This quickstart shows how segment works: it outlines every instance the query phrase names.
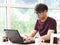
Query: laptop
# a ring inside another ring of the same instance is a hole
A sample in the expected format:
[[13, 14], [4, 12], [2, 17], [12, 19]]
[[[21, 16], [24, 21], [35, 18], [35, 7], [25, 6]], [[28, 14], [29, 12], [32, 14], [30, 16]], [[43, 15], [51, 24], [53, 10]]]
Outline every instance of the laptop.
[[4, 31], [6, 34], [9, 40], [13, 43], [25, 44], [28, 44], [35, 43], [35, 41], [29, 41], [31, 40], [26, 41], [25, 42], [19, 33], [18, 30], [12, 29], [4, 29]]

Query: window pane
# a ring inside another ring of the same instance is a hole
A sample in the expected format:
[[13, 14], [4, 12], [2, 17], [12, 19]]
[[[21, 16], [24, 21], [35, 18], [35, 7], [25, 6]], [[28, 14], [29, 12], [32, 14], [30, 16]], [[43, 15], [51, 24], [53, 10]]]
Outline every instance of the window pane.
[[14, 4], [24, 4], [33, 5], [34, 3], [34, 6], [37, 2], [37, 0], [11, 0], [11, 3]]
[[11, 28], [14, 29], [18, 29], [19, 32], [25, 34], [29, 33], [33, 30], [34, 26], [34, 23], [36, 18], [34, 14], [34, 10], [33, 9], [21, 8], [11, 8]]
[[2, 34], [3, 30], [5, 27], [5, 20], [6, 12], [6, 8], [0, 8], [0, 34]]
[[56, 20], [60, 20], [60, 10], [49, 10], [48, 13], [49, 16], [55, 18]]
[[60, 7], [60, 0], [44, 0], [45, 4], [47, 4], [49, 6], [55, 6]]
[[60, 21], [57, 21], [57, 30], [60, 34]]
[[0, 3], [6, 3], [6, 0], [0, 0]]
[[49, 10], [48, 12], [48, 16], [53, 17], [55, 20], [56, 18], [57, 24], [57, 31], [60, 32], [60, 10]]

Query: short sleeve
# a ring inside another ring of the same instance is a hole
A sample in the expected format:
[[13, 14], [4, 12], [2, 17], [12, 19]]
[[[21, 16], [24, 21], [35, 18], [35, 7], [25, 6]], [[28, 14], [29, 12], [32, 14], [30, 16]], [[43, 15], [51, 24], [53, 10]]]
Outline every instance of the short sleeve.
[[56, 29], [57, 24], [55, 20], [54, 20], [50, 22], [49, 29], [57, 30]]
[[34, 30], [38, 31], [38, 21], [37, 19], [35, 26], [34, 25]]

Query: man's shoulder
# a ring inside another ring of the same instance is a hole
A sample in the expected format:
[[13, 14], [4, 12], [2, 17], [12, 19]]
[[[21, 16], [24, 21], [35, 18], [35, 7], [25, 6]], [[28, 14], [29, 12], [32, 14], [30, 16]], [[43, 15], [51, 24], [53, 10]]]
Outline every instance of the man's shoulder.
[[48, 20], [52, 22], [56, 22], [56, 20], [54, 18], [50, 17], [48, 17]]

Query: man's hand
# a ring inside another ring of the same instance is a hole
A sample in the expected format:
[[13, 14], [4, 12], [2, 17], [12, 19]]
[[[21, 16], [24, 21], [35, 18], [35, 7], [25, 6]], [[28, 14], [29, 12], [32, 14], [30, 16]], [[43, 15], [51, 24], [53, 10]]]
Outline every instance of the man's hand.
[[29, 41], [27, 40], [34, 41], [34, 38], [26, 35], [22, 36], [23, 38], [23, 40]]
[[24, 40], [29, 40], [34, 41], [34, 37], [37, 32], [36, 30], [33, 30], [29, 36], [28, 35], [24, 35], [22, 36]]
[[27, 36], [27, 39], [26, 40], [34, 41], [34, 37]]

